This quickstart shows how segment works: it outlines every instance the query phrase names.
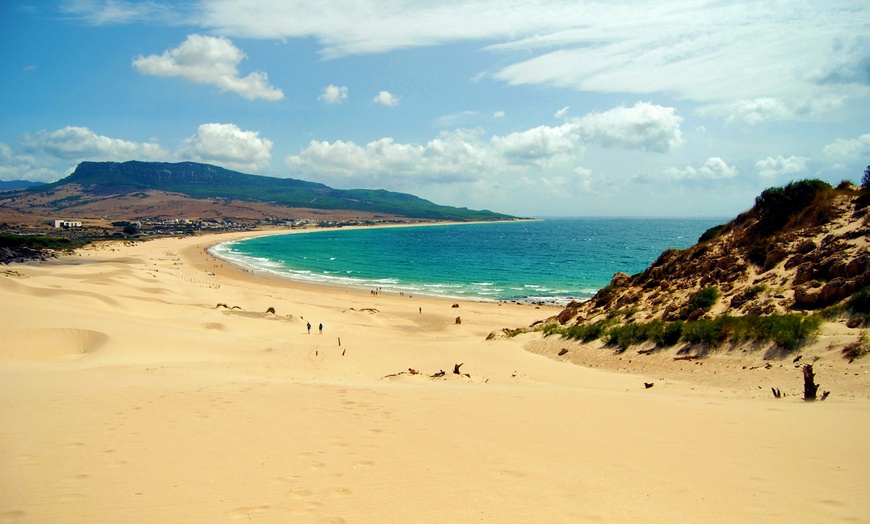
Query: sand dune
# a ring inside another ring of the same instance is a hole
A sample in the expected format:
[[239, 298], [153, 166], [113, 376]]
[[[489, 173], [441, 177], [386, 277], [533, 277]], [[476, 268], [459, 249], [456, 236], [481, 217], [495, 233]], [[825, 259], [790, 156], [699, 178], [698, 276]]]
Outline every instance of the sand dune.
[[[295, 285], [238, 272], [203, 252], [217, 237], [162, 240], [90, 250], [55, 262], [14, 266], [0, 281], [3, 326], [0, 348], [0, 521], [17, 522], [638, 522], [800, 522], [867, 521], [870, 505], [864, 493], [870, 453], [861, 443], [870, 432], [870, 398], [837, 390], [825, 403], [805, 404], [793, 396], [778, 400], [756, 393], [767, 382], [749, 383], [732, 366], [712, 367], [710, 375], [668, 377], [667, 363], [651, 361], [630, 373], [592, 369], [526, 350], [535, 335], [485, 341], [492, 330], [527, 325], [557, 311], [528, 305], [461, 303], [458, 312], [449, 302]], [[866, 363], [829, 371], [864, 374]]]

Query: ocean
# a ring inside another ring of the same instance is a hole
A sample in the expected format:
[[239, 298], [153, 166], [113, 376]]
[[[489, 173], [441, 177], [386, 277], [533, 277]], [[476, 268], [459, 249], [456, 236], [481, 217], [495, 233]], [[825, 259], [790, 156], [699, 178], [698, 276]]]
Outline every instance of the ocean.
[[643, 271], [667, 248], [688, 248], [709, 228], [727, 221], [713, 218], [676, 219], [571, 218], [520, 222], [506, 222], [351, 229], [319, 229], [304, 233], [262, 237], [224, 243], [213, 247], [210, 252], [218, 257], [256, 272], [266, 272], [286, 278], [309, 283], [343, 286], [386, 293], [481, 301], [508, 301], [565, 304], [572, 300], [587, 300], [608, 283], [616, 272], [634, 274]]

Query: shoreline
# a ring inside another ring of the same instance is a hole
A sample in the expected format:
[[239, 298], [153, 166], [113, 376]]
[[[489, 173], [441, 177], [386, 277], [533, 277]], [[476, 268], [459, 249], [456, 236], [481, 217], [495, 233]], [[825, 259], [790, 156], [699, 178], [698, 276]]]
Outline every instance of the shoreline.
[[0, 494], [0, 517], [13, 522], [225, 522], [239, 520], [326, 522], [675, 522], [808, 522], [862, 520], [870, 513], [870, 504], [862, 492], [870, 451], [841, 443], [858, 442], [870, 432], [870, 401], [842, 401], [837, 390], [826, 402], [804, 403], [791, 396], [777, 400], [730, 391], [723, 394], [713, 381], [732, 370], [717, 367], [695, 381], [661, 380], [666, 367], [652, 358], [643, 373], [617, 373], [587, 368], [528, 351], [538, 335], [485, 340], [492, 331], [529, 324], [560, 309], [509, 303], [458, 302], [426, 297], [400, 297], [311, 286], [253, 276], [212, 258], [205, 249], [234, 234], [97, 245], [51, 262], [8, 265], [0, 276], [0, 314], [6, 323], [0, 334], [0, 458], [5, 482]]
[[[215, 248], [224, 244], [243, 241], [264, 236], [271, 236], [301, 234], [312, 234], [340, 230], [363, 230], [373, 228], [388, 228], [439, 227], [486, 224], [502, 222], [441, 222], [439, 223], [413, 224], [386, 224], [371, 226], [350, 226], [339, 228], [312, 228], [279, 232], [262, 232], [258, 234], [236, 239], [226, 240], [211, 244], [206, 249], [209, 255], [218, 260], [236, 267], [241, 272], [259, 276], [264, 278], [284, 280], [302, 285], [315, 286], [322, 286], [339, 290], [348, 289], [358, 291], [370, 292], [374, 286], [357, 284], [308, 280], [258, 267], [230, 257], [223, 257], [215, 252]], [[585, 299], [579, 297], [558, 298], [553, 296], [545, 297], [528, 296], [508, 298], [488, 298], [478, 295], [440, 295], [418, 290], [412, 292], [408, 290], [395, 289], [386, 292], [403, 296], [418, 296], [448, 301], [462, 301], [488, 303], [506, 303], [523, 304], [547, 307], [563, 307], [573, 301]], [[531, 219], [523, 219], [510, 222], [531, 222], [537, 220]]]

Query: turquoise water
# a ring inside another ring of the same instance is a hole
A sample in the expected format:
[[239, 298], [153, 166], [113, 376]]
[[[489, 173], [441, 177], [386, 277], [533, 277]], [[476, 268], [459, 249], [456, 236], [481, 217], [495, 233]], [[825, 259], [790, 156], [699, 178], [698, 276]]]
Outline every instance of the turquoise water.
[[263, 237], [221, 244], [212, 248], [214, 255], [256, 271], [265, 271], [294, 280], [374, 290], [379, 287], [383, 292], [483, 301], [509, 301], [566, 303], [572, 299], [586, 300], [609, 282], [614, 273], [621, 271], [632, 274], [642, 271], [666, 249], [690, 247], [707, 228], [725, 222], [720, 219], [585, 219], [552, 219], [530, 222], [485, 223], [412, 227], [315, 230], [307, 233]]

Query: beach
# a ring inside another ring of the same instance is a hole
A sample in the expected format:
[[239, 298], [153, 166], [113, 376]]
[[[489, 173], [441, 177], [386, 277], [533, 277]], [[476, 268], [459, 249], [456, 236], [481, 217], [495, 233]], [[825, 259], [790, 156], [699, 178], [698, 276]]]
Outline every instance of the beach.
[[870, 431], [870, 401], [865, 394], [867, 363], [824, 362], [827, 375], [850, 374], [825, 402], [803, 403], [794, 393], [777, 400], [767, 392], [772, 385], [798, 391], [801, 371], [788, 360], [774, 383], [753, 376], [751, 390], [740, 366], [719, 366], [716, 375], [677, 374], [651, 358], [642, 369], [617, 370], [614, 364], [593, 368], [543, 353], [539, 333], [487, 339], [492, 332], [529, 325], [558, 313], [557, 307], [509, 303], [460, 302], [295, 283], [241, 270], [208, 255], [207, 248], [216, 243], [263, 233], [244, 233], [99, 244], [53, 261], [0, 267], [0, 305], [4, 322], [0, 342], [0, 522], [592, 522], [870, 522], [870, 503], [865, 492], [870, 452], [863, 443]]

